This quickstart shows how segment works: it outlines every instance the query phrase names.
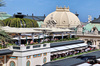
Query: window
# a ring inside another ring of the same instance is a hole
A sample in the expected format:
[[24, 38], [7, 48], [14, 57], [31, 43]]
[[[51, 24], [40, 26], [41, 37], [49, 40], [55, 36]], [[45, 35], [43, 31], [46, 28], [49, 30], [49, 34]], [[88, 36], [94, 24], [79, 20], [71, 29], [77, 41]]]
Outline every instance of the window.
[[30, 66], [30, 61], [27, 61], [26, 66]]
[[8, 58], [16, 59], [18, 57], [10, 57]]
[[38, 56], [37, 55], [33, 55], [34, 58]]
[[45, 56], [48, 54], [46, 53], [42, 54]]
[[39, 45], [35, 45], [37, 46], [33, 46], [33, 48], [39, 48], [41, 46]]
[[15, 56], [7, 56], [7, 58], [12, 59], [17, 59], [17, 57]]
[[0, 56], [0, 59], [4, 59], [4, 57], [2, 56]]
[[30, 59], [31, 57], [32, 56], [27, 56], [27, 59]]
[[47, 60], [46, 57], [44, 57], [43, 62], [44, 63], [46, 63]]
[[13, 61], [11, 61], [10, 64], [10, 66], [15, 66], [15, 62]]
[[46, 47], [46, 44], [44, 44], [43, 47]]
[[38, 57], [42, 56], [40, 55], [42, 54], [38, 54]]

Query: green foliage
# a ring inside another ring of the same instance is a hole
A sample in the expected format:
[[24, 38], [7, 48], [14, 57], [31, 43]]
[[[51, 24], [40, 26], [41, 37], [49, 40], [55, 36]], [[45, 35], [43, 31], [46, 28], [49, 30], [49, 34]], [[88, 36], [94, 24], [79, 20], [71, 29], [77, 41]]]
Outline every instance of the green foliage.
[[10, 41], [11, 39], [11, 38], [5, 31], [1, 30], [0, 31], [0, 40], [5, 41]]
[[0, 7], [5, 6], [5, 4], [4, 0], [0, 0]]
[[[4, 26], [17, 27], [24, 27], [22, 28], [27, 27], [27, 28], [34, 27], [39, 27], [37, 21], [29, 19], [23, 18], [9, 18], [4, 20], [1, 22], [5, 25]], [[21, 26], [21, 22], [22, 24], [24, 26]], [[26, 27], [25, 25], [26, 23]]]

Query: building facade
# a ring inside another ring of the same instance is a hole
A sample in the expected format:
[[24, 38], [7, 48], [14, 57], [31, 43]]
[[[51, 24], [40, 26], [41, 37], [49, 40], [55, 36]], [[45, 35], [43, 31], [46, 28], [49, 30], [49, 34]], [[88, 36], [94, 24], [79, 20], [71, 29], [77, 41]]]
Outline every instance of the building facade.
[[25, 46], [12, 46], [9, 48], [12, 52], [13, 50], [13, 53], [8, 55], [9, 54], [5, 55], [5, 54], [1, 56], [0, 57], [0, 66], [35, 66], [40, 65], [40, 66], [48, 62], [50, 62], [50, 44], [49, 43], [47, 44], [41, 44], [37, 45]]
[[95, 19], [89, 23], [85, 26], [84, 27], [82, 26], [78, 26], [77, 29], [77, 36], [81, 38], [80, 39], [85, 41], [85, 43], [87, 43], [89, 45], [96, 47], [98, 49], [100, 49], [100, 39], [99, 41], [100, 37], [100, 15], [99, 17]]

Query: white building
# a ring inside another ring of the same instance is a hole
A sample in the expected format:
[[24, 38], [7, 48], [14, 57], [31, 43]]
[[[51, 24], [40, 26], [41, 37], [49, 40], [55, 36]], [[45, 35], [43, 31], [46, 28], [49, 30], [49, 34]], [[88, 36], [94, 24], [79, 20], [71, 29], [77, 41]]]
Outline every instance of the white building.
[[3, 55], [4, 56], [0, 56], [0, 66], [30, 66], [43, 65], [45, 63], [50, 62], [50, 44], [49, 43], [47, 44], [40, 44], [28, 46], [10, 46], [9, 50], [10, 49], [9, 51], [13, 51], [14, 52], [8, 55], [5, 55], [9, 53], [4, 54], [6, 53], [2, 53]]

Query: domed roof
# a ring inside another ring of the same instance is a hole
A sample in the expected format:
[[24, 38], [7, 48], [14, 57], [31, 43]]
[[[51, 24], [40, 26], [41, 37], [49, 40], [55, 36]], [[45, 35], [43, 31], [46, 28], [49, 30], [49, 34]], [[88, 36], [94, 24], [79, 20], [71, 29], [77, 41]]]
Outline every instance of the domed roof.
[[38, 27], [38, 24], [35, 20], [23, 18], [9, 18], [7, 19], [6, 19], [2, 21], [0, 21], [3, 26], [18, 27], [22, 27], [23, 28], [28, 27], [26, 28], [34, 27]]
[[59, 7], [61, 8], [57, 7], [56, 6], [56, 11], [55, 11], [51, 13], [45, 18], [44, 23], [45, 24], [50, 20], [52, 19], [56, 21], [57, 22], [56, 26], [62, 28], [69, 28], [76, 27], [81, 24], [79, 19], [76, 15], [69, 11], [69, 6], [68, 8], [64, 7], [65, 8]]

